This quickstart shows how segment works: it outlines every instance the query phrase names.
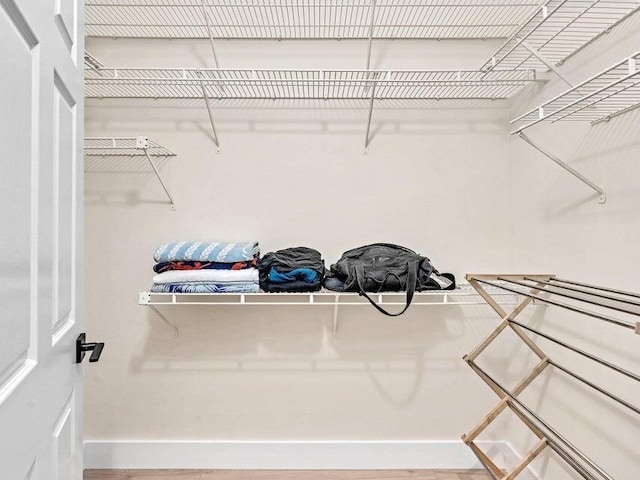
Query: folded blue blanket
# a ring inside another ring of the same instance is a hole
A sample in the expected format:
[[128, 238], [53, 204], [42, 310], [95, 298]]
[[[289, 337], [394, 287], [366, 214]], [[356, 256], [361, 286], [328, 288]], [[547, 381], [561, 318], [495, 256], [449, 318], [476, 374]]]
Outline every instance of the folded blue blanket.
[[316, 283], [319, 279], [319, 274], [315, 270], [308, 268], [298, 268], [285, 272], [280, 272], [275, 268], [271, 268], [268, 275], [270, 283], [280, 284], [292, 282]]
[[198, 283], [190, 282], [188, 283], [154, 284], [151, 289], [151, 292], [158, 293], [257, 293], [260, 291], [258, 283], [232, 283], [220, 284]]
[[229, 263], [247, 261], [251, 261], [259, 252], [258, 242], [202, 242], [186, 241], [180, 242], [169, 243], [159, 247], [154, 254], [154, 260], [159, 263], [164, 262], [186, 261], [215, 262]]

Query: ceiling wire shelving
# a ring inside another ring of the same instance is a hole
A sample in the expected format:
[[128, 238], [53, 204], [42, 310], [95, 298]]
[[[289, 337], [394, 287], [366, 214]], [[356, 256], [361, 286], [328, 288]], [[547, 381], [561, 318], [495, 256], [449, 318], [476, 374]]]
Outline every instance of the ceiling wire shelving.
[[609, 120], [612, 118], [640, 107], [640, 50], [629, 57], [624, 59], [533, 109], [526, 112], [509, 122], [515, 127], [510, 134], [517, 135], [540, 152], [568, 171], [599, 194], [600, 204], [606, 201], [604, 189], [592, 182], [563, 161], [534, 142], [523, 131], [538, 123], [547, 122], [554, 123], [562, 121], [587, 121], [593, 124]]
[[640, 9], [640, 1], [636, 0], [547, 0], [533, 12], [483, 66], [482, 70], [532, 68], [537, 70], [550, 69], [567, 81], [556, 68], [599, 36], [607, 32]]
[[535, 78], [535, 73], [527, 70], [499, 71], [486, 73], [478, 71], [372, 70], [231, 69], [127, 68], [103, 68], [98, 72], [87, 70], [85, 93], [88, 98], [169, 98], [190, 99], [203, 97], [202, 86], [206, 89], [207, 97], [219, 99], [370, 99], [372, 95], [372, 85], [376, 87], [374, 99], [507, 99]]
[[366, 152], [370, 142], [370, 127], [374, 102], [384, 100], [496, 100], [509, 98], [526, 85], [537, 80], [533, 70], [521, 70], [484, 72], [478, 71], [338, 70], [231, 69], [119, 68], [103, 68], [99, 70], [87, 69], [85, 73], [85, 94], [87, 98], [108, 99], [203, 99], [206, 105], [213, 134], [213, 140], [219, 153], [220, 145], [215, 127], [212, 99], [330, 100], [363, 100], [369, 103], [365, 148]]
[[517, 134], [539, 122], [578, 121], [588, 121], [592, 123], [597, 123], [608, 120], [629, 110], [640, 106], [640, 50], [633, 55], [620, 61], [570, 89], [512, 120], [510, 124], [518, 127], [510, 133]]
[[428, 39], [463, 38], [472, 39], [505, 38], [512, 34], [522, 22], [538, 8], [541, 0], [272, 0], [86, 0], [86, 35], [100, 37], [171, 38], [258, 39], [375, 39]]
[[168, 199], [172, 210], [175, 210], [175, 203], [169, 190], [162, 178], [156, 164], [154, 163], [153, 158], [165, 158], [176, 157], [175, 153], [159, 144], [150, 140], [145, 136], [139, 136], [135, 137], [85, 137], [84, 144], [85, 167], [89, 161], [95, 162], [107, 158], [121, 162], [126, 164], [135, 159], [146, 158], [163, 189]]

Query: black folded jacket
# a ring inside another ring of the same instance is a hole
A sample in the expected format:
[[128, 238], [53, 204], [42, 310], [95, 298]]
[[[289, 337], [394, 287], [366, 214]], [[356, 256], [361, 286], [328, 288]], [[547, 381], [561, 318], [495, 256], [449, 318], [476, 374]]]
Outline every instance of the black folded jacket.
[[[294, 292], [317, 291], [321, 288], [325, 272], [324, 262], [319, 251], [306, 247], [293, 247], [274, 252], [270, 252], [264, 255], [258, 263], [259, 279], [261, 289], [267, 292]], [[318, 273], [318, 282], [309, 283], [298, 280], [284, 283], [273, 283], [269, 281], [269, 274], [271, 269], [275, 269], [279, 272], [283, 273], [305, 268], [313, 270]]]

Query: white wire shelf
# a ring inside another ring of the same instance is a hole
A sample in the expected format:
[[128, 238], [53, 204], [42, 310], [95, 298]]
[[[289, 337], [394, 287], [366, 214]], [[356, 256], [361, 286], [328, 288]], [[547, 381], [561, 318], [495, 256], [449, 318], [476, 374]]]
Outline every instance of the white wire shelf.
[[546, 69], [550, 65], [559, 65], [600, 35], [606, 32], [627, 17], [640, 9], [640, 2], [636, 0], [546, 0], [494, 54], [481, 69], [518, 69], [523, 68]]
[[[300, 293], [201, 293], [196, 294], [186, 293], [155, 293], [146, 291], [139, 293], [139, 305], [166, 305], [170, 306], [185, 305], [222, 305], [267, 306], [271, 305], [280, 306], [351, 306], [370, 305], [368, 301], [355, 292], [338, 292], [323, 290], [318, 292]], [[425, 305], [485, 305], [484, 301], [475, 290], [465, 283], [454, 290], [415, 292], [412, 306]], [[369, 294], [380, 305], [405, 305], [406, 292], [384, 292], [377, 294]], [[496, 289], [491, 293], [507, 303], [516, 303], [517, 295]]]
[[135, 137], [88, 137], [84, 138], [85, 171], [99, 171], [96, 167], [107, 159], [116, 164], [111, 166], [113, 171], [120, 171], [122, 167], [128, 167], [132, 159], [146, 159], [164, 191], [168, 199], [172, 210], [175, 210], [175, 203], [169, 190], [162, 178], [158, 167], [153, 159], [165, 160], [176, 155], [175, 153], [157, 143], [150, 140], [145, 136]]
[[[177, 155], [175, 153], [155, 142], [144, 137], [86, 137], [84, 140], [84, 151], [85, 157], [146, 157], [144, 147], [152, 157], [172, 157]], [[146, 148], [143, 145], [141, 138], [146, 139]]]
[[208, 14], [212, 38], [225, 39], [363, 39], [367, 38], [382, 39], [507, 38], [539, 6], [540, 0], [379, 0], [216, 0], [112, 0], [86, 0], [86, 35], [102, 37], [175, 38], [210, 38], [204, 14], [205, 9]]
[[538, 123], [547, 121], [552, 123], [570, 120], [596, 122], [604, 121], [640, 106], [640, 51], [632, 56], [621, 61], [592, 77], [535, 108], [521, 115], [510, 122], [517, 127], [511, 134], [517, 134]]
[[536, 80], [534, 71], [524, 70], [483, 72], [477, 71], [390, 71], [368, 70], [267, 70], [245, 69], [156, 69], [104, 68], [99, 70], [88, 69], [85, 73], [85, 93], [88, 98], [120, 98], [183, 99], [203, 98], [204, 88], [207, 97], [217, 99], [372, 99], [507, 99], [528, 83]]
[[[371, 306], [367, 300], [355, 292], [338, 292], [323, 290], [319, 292], [299, 293], [202, 293], [196, 294], [139, 292], [138, 304], [149, 307], [172, 331], [172, 336], [179, 337], [179, 329], [166, 315], [156, 307], [161, 306], [333, 306], [333, 335], [337, 337], [338, 325], [338, 308], [348, 306]], [[470, 285], [464, 284], [453, 290], [415, 292], [411, 306], [484, 305], [485, 301]], [[370, 295], [379, 306], [405, 306], [406, 292], [384, 292]], [[518, 295], [497, 288], [490, 293], [500, 304], [515, 305], [518, 300]]]

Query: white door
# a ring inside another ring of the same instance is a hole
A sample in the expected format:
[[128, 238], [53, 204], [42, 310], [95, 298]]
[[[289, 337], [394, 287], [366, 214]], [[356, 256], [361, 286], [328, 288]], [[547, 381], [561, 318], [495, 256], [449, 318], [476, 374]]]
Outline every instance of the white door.
[[75, 365], [75, 341], [82, 328], [82, 209], [83, 55], [83, 0], [0, 0], [0, 480], [78, 480], [82, 478], [82, 365]]

